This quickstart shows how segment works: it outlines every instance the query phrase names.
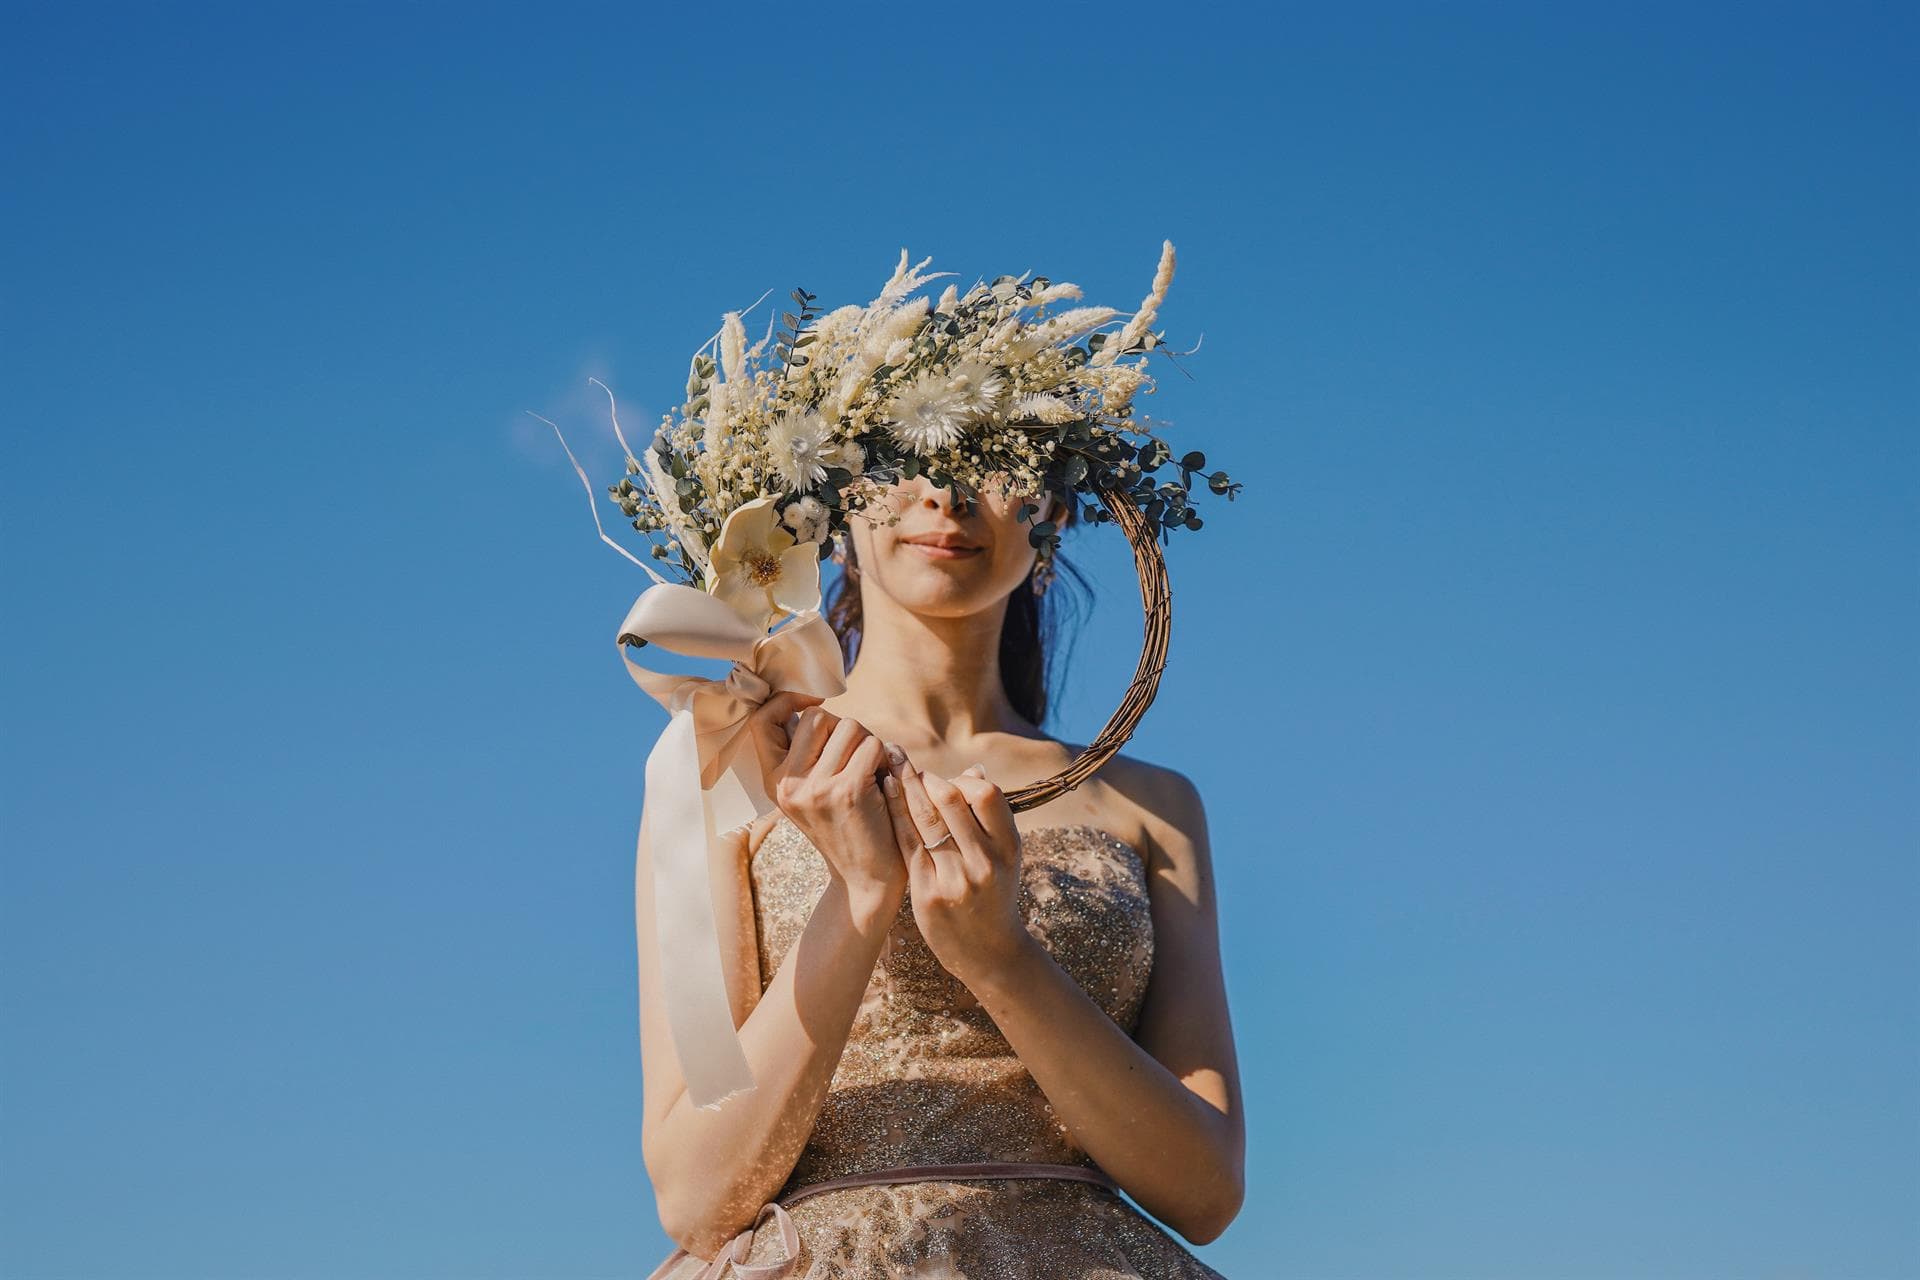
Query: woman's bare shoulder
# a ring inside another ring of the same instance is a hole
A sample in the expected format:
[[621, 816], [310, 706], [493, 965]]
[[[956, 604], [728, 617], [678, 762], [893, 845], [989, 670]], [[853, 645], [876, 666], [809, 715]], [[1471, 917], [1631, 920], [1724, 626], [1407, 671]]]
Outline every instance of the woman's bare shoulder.
[[[1205, 811], [1197, 786], [1183, 773], [1173, 768], [1116, 752], [1081, 789], [1095, 792], [1088, 798], [1108, 815], [1101, 824], [1127, 839], [1137, 832], [1145, 846], [1162, 862], [1191, 857], [1197, 846], [1204, 857]], [[1084, 749], [1077, 744], [1061, 744], [1073, 755]]]
[[1204, 807], [1198, 788], [1189, 777], [1177, 769], [1117, 753], [1101, 768], [1112, 783], [1140, 812], [1143, 819], [1156, 834], [1165, 833], [1178, 836], [1189, 842], [1203, 839], [1205, 818]]

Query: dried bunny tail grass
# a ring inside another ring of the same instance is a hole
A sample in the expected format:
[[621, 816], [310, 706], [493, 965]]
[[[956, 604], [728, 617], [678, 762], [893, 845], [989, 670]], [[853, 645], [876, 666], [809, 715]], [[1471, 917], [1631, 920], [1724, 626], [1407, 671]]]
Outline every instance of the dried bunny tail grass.
[[[728, 421], [728, 404], [732, 388], [730, 384], [720, 384], [711, 389], [703, 436], [704, 452], [701, 460], [709, 469], [716, 463], [721, 451], [723, 438]], [[713, 478], [703, 473], [703, 477], [711, 487]]]
[[873, 356], [876, 365], [895, 340], [910, 337], [919, 330], [928, 313], [929, 301], [924, 297], [918, 297], [874, 318], [873, 323], [864, 336], [860, 353], [862, 357]]
[[1021, 364], [1049, 347], [1073, 340], [1105, 323], [1120, 312], [1111, 307], [1084, 307], [1072, 309], [1033, 325], [1023, 325], [1017, 316], [1011, 317], [994, 328], [982, 348], [1010, 365]]
[[745, 333], [739, 312], [727, 312], [723, 319], [720, 347], [723, 376], [726, 381], [735, 382], [743, 378], [745, 362]]
[[1170, 240], [1166, 239], [1150, 291], [1133, 317], [1117, 336], [1103, 344], [1101, 350], [1093, 355], [1088, 363], [1091, 368], [1110, 364], [1147, 333], [1167, 293], [1173, 277], [1175, 265], [1175, 250]]
[[866, 312], [866, 308], [858, 304], [846, 304], [816, 319], [806, 332], [814, 334], [820, 343], [831, 343], [856, 332], [860, 321]]
[[1096, 306], [1072, 309], [1050, 318], [1033, 327], [1031, 334], [1043, 346], [1072, 341], [1111, 319], [1119, 313], [1116, 308]]
[[1045, 288], [1033, 292], [1026, 305], [1030, 307], [1043, 306], [1062, 299], [1078, 299], [1082, 297], [1082, 291], [1078, 285], [1068, 282], [1051, 283]]
[[1076, 421], [1083, 415], [1079, 411], [1060, 397], [1044, 392], [1021, 392], [1014, 398], [1008, 415], [1011, 422], [1034, 421], [1049, 425], [1055, 425]]
[[954, 272], [938, 272], [921, 275], [921, 270], [932, 261], [931, 255], [908, 268], [908, 250], [903, 247], [900, 253], [899, 262], [893, 274], [880, 293], [869, 306], [869, 311], [881, 311], [892, 307], [927, 282], [936, 279], [958, 275]]

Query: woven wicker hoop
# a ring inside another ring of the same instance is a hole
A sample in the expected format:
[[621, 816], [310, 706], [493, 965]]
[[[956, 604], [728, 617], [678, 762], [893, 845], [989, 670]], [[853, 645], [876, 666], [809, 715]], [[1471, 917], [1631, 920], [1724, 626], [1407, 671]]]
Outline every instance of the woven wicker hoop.
[[1102, 487], [1095, 491], [1100, 503], [1121, 527], [1133, 549], [1139, 580], [1145, 621], [1144, 642], [1134, 676], [1116, 711], [1092, 742], [1063, 770], [1050, 778], [1006, 792], [1011, 811], [1018, 812], [1040, 806], [1070, 791], [1095, 773], [1128, 740], [1154, 698], [1167, 657], [1171, 620], [1171, 590], [1154, 523], [1133, 502]]

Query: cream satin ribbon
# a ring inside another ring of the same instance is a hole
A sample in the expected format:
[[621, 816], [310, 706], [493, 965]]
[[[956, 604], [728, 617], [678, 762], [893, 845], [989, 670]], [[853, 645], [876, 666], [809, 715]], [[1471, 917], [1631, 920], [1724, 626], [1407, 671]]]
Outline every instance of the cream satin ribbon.
[[[640, 595], [617, 632], [616, 645], [634, 681], [665, 708], [671, 716], [647, 758], [642, 830], [652, 854], [659, 970], [668, 1020], [689, 1098], [696, 1106], [711, 1109], [756, 1085], [735, 1028], [721, 959], [709, 868], [726, 853], [721, 837], [775, 808], [745, 722], [774, 693], [793, 690], [827, 699], [845, 691], [844, 660], [837, 635], [817, 609], [797, 614], [772, 633], [765, 633], [717, 597], [695, 587], [662, 581]], [[668, 674], [641, 667], [626, 655], [628, 635], [682, 655], [733, 660], [724, 678]]]

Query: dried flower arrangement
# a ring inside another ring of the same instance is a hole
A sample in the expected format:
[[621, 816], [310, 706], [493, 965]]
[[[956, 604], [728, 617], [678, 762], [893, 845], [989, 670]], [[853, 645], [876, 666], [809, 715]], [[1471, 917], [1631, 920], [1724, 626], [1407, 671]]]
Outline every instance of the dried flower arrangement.
[[[1175, 252], [1166, 242], [1147, 298], [1113, 333], [1098, 332], [1123, 313], [1104, 306], [1055, 307], [1082, 297], [1077, 284], [1005, 275], [961, 294], [950, 284], [936, 301], [914, 291], [952, 272], [922, 273], [930, 258], [909, 267], [906, 251], [874, 300], [815, 314], [816, 295], [796, 288], [782, 328], [748, 348], [740, 313], [727, 313], [721, 328], [692, 358], [684, 403], [664, 420], [640, 456], [627, 447], [627, 475], [607, 490], [635, 528], [651, 537], [653, 557], [764, 626], [819, 604], [819, 567], [850, 520], [889, 485], [921, 474], [976, 501], [983, 490], [1077, 496], [1090, 523], [1115, 519], [1099, 498], [1106, 493], [1133, 505], [1159, 534], [1203, 525], [1190, 499], [1195, 478], [1231, 499], [1240, 486], [1194, 450], [1174, 461], [1173, 449], [1135, 414], [1135, 397], [1155, 391], [1146, 355], [1163, 342], [1152, 326], [1173, 277]], [[1053, 522], [1039, 522], [1028, 531], [1033, 545], [1052, 550], [1060, 537]]]

